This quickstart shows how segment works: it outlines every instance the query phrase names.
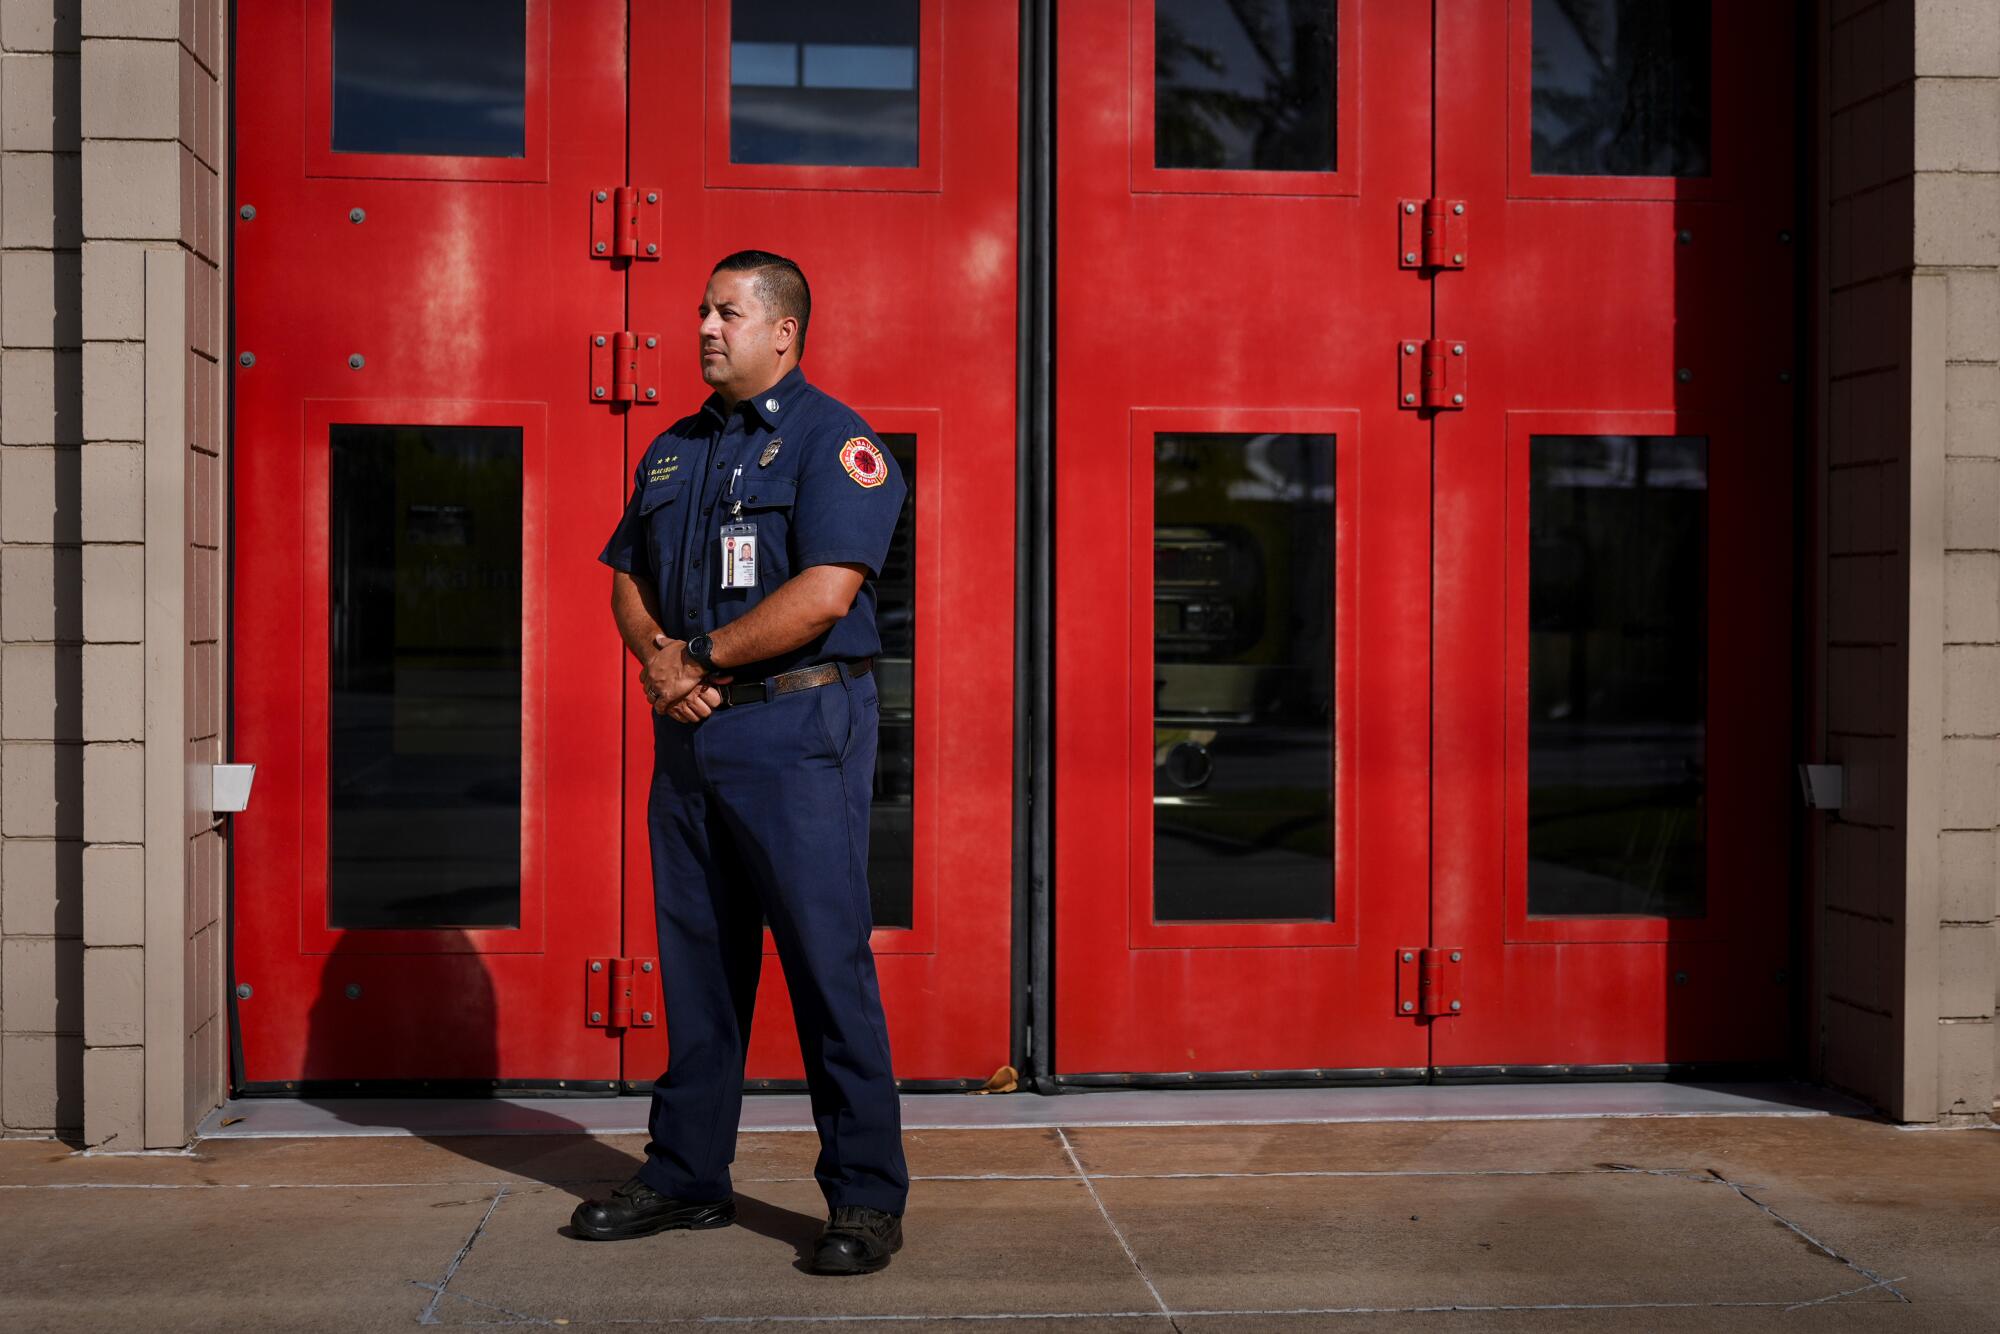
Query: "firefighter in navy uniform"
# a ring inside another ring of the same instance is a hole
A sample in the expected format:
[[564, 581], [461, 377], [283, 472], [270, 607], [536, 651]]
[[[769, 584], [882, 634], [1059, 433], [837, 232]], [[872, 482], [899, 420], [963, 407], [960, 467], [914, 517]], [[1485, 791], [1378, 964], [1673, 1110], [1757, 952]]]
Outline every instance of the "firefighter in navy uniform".
[[765, 922], [771, 928], [792, 1001], [821, 1149], [815, 1172], [830, 1212], [809, 1264], [816, 1273], [850, 1274], [879, 1270], [899, 1247], [908, 1183], [887, 1033], [871, 950], [867, 853], [878, 722], [874, 586], [907, 491], [897, 468], [857, 414], [807, 383], [799, 367], [810, 314], [809, 287], [794, 262], [748, 250], [717, 264], [700, 307], [700, 368], [713, 392], [701, 409], [656, 437], [639, 466], [631, 499], [601, 558], [613, 568], [613, 612], [654, 712], [655, 761], [648, 813], [670, 1066], [655, 1084], [645, 1164], [608, 1199], [584, 1202], [571, 1220], [578, 1236], [606, 1241], [733, 1222], [730, 1175]]

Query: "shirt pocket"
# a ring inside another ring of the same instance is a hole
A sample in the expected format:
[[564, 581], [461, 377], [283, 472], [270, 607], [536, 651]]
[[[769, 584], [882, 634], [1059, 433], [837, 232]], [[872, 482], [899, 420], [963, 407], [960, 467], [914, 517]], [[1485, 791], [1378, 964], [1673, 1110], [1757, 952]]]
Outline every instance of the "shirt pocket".
[[638, 513], [647, 535], [647, 547], [657, 582], [672, 569], [678, 554], [685, 517], [687, 487], [684, 479], [650, 485], [640, 495]]
[[792, 573], [789, 546], [792, 513], [799, 485], [795, 477], [766, 475], [746, 481], [742, 500], [744, 521], [756, 524], [760, 586], [767, 591], [783, 582]]

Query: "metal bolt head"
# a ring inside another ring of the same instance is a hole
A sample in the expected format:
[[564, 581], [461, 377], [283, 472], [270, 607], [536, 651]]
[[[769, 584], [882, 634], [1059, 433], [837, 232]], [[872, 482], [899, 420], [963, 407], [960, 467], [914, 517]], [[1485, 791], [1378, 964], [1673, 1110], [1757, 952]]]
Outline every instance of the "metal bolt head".
[[1455, 356], [1462, 356], [1464, 353], [1464, 345], [1460, 344], [1454, 344], [1452, 348], [1452, 354]]
[[594, 345], [600, 347], [605, 346], [607, 341], [605, 335], [599, 334], [594, 337]]
[[1777, 378], [1779, 382], [1787, 384], [1791, 382], [1792, 376], [1789, 371], [1780, 371]]
[[594, 246], [594, 252], [601, 254], [605, 252], [607, 248], [605, 242], [597, 242]]
[[361, 207], [350, 208], [348, 216], [350, 222], [354, 224], [359, 224], [365, 221], [366, 216], [365, 211]]
[[248, 983], [239, 983], [235, 989], [235, 994], [238, 999], [249, 999], [253, 994], [253, 988]]
[[1678, 971], [1673, 976], [1673, 981], [1675, 985], [1684, 985], [1688, 982], [1689, 974], [1684, 971]]
[[1451, 1002], [1450, 1008], [1454, 1012], [1459, 1012], [1462, 1008], [1462, 1001], [1455, 1000]]
[[1406, 264], [1411, 264], [1415, 263], [1417, 257], [1415, 252], [1406, 252], [1403, 257]]
[[594, 397], [601, 399], [605, 397], [606, 391], [601, 385], [594, 388]]
[[646, 398], [651, 401], [657, 397], [657, 389], [649, 387], [646, 391]]
[[605, 202], [608, 198], [608, 191], [600, 190], [595, 193], [595, 200], [598, 202]]
[[1410, 405], [1416, 403], [1416, 395], [1413, 393], [1406, 393], [1403, 400], [1406, 405]]
[[651, 348], [657, 346], [657, 337], [653, 336], [649, 336], [646, 340], [646, 347]]
[[1684, 245], [1692, 244], [1693, 236], [1692, 231], [1683, 229], [1677, 233], [1677, 240], [1679, 244]]
[[347, 999], [351, 1000], [355, 1000], [360, 998], [362, 994], [362, 987], [357, 983], [349, 983], [344, 989], [344, 994]]
[[1778, 241], [1782, 244], [1789, 244], [1792, 240], [1792, 233], [1788, 230], [1778, 232]]
[[649, 255], [656, 254], [658, 250], [657, 244], [653, 243], [648, 243], [646, 250]]
[[652, 1023], [654, 1017], [652, 1011], [644, 1011], [641, 1015], [642, 1022], [648, 1024]]
[[1679, 368], [1676, 373], [1677, 380], [1682, 383], [1686, 383], [1691, 382], [1694, 377], [1692, 371], [1687, 368]]
[[1409, 951], [1404, 951], [1401, 957], [1403, 962], [1414, 962], [1414, 953]]
[[1401, 1009], [1405, 1012], [1410, 1012], [1414, 1010], [1414, 1002], [1410, 1001], [1405, 1001], [1401, 1003]]
[[649, 960], [641, 963], [641, 971], [644, 973], [651, 973], [654, 969], [654, 964]]
[[657, 192], [649, 191], [646, 196], [646, 203], [653, 204], [658, 202], [658, 196]]
[[1413, 202], [1406, 202], [1403, 207], [1404, 214], [1411, 215], [1416, 214], [1417, 207]]
[[1404, 343], [1402, 350], [1404, 355], [1413, 355], [1417, 349], [1413, 343]]
[[1464, 395], [1462, 393], [1453, 395], [1453, 403], [1456, 405], [1462, 405], [1464, 402]]
[[1450, 955], [1450, 960], [1455, 963], [1462, 961], [1462, 955], [1460, 951], [1452, 951]]
[[602, 962], [593, 960], [590, 965], [590, 971], [594, 973], [601, 972], [603, 967]]
[[256, 215], [256, 210], [254, 206], [246, 204], [239, 207], [239, 217], [244, 220], [253, 220]]
[[254, 353], [245, 351], [239, 354], [239, 364], [244, 367], [249, 367], [254, 366], [256, 359]]
[[1465, 257], [1463, 253], [1455, 253], [1453, 257], [1453, 263], [1462, 265], [1465, 261]]
[[350, 369], [359, 370], [365, 365], [365, 357], [357, 353], [349, 355], [348, 362]]
[[1456, 215], [1463, 215], [1465, 211], [1465, 205], [1461, 203], [1453, 205], [1453, 213]]
[[592, 1023], [599, 1023], [603, 1022], [603, 1017], [602, 1012], [593, 1010], [590, 1017]]

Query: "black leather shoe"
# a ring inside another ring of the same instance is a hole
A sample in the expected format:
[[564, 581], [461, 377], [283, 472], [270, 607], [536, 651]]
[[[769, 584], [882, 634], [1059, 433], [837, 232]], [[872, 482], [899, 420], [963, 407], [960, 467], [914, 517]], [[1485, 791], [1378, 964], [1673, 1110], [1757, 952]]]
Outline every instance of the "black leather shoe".
[[707, 1202], [685, 1201], [659, 1194], [636, 1175], [613, 1191], [610, 1200], [587, 1200], [575, 1209], [570, 1223], [581, 1239], [604, 1241], [637, 1238], [672, 1229], [702, 1229], [722, 1227], [734, 1222], [736, 1214], [734, 1199]]
[[846, 1206], [834, 1209], [815, 1246], [809, 1266], [810, 1272], [823, 1275], [851, 1275], [875, 1272], [887, 1265], [892, 1254], [901, 1249], [903, 1240], [900, 1216], [865, 1206]]

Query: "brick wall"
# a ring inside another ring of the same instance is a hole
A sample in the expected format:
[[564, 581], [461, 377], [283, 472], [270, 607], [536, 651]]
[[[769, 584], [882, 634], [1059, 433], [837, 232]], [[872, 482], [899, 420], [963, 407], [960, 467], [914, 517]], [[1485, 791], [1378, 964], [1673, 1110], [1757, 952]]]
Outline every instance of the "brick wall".
[[76, 0], [0, 0], [0, 1124], [9, 1132], [47, 1133], [79, 1129], [83, 1121], [84, 968], [82, 675], [83, 395], [80, 326], [81, 167], [78, 113], [78, 8]]
[[1818, 1066], [1826, 1077], [1913, 1121], [1985, 1117], [1994, 1099], [1995, 912], [1995, 827], [2000, 824], [2000, 441], [1995, 434], [1995, 364], [2000, 347], [2000, 8], [1982, 0], [1833, 0], [1821, 6], [1822, 388], [1822, 587], [1824, 754], [1848, 769], [1849, 801], [1823, 828], [1816, 888]]
[[196, 775], [220, 759], [219, 559], [221, 494], [218, 350], [221, 336], [220, 217], [222, 15], [219, 0], [84, 0], [81, 27], [83, 453], [100, 464], [86, 479], [115, 493], [82, 534], [85, 982], [85, 1136], [91, 1143], [179, 1143], [224, 1083], [219, 836]]
[[1944, 757], [1938, 831], [1934, 893], [1911, 896], [1911, 931], [1936, 936], [1920, 952], [1935, 959], [1935, 991], [1917, 1022], [1935, 1026], [1923, 1041], [1935, 1044], [1933, 1105], [1940, 1119], [1984, 1118], [1994, 1106], [1996, 1053], [1995, 1002], [2000, 986], [2000, 891], [1996, 891], [1995, 829], [2000, 823], [2000, 7], [1987, 0], [1925, 0], [1917, 5], [1913, 91], [1914, 158], [1913, 317], [1913, 447], [1924, 459], [1924, 475], [1943, 490], [1940, 743]]
[[207, 807], [203, 767], [221, 758], [223, 521], [222, 320], [223, 15], [220, 0], [0, 0], [0, 603], [0, 1081], [6, 1130], [78, 1133], [92, 1143], [176, 1145], [224, 1089], [222, 837]]

